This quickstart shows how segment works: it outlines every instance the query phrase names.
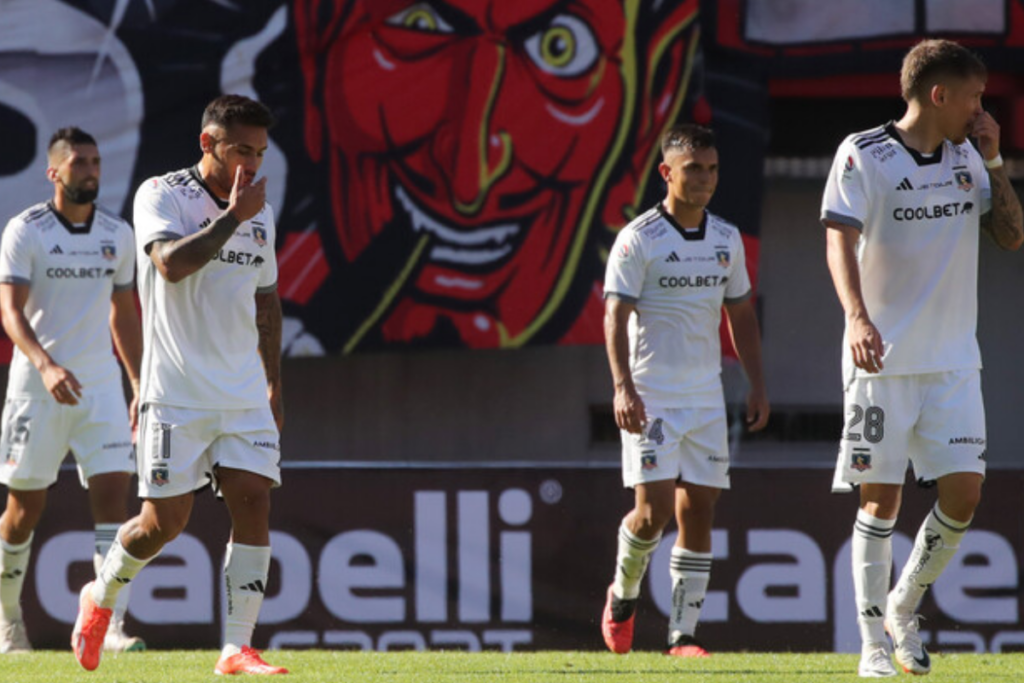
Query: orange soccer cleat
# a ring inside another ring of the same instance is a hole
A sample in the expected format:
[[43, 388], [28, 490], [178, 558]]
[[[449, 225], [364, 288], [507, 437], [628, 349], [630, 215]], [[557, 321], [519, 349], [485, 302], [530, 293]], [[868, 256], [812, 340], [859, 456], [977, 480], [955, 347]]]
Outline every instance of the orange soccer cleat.
[[601, 628], [605, 644], [613, 652], [617, 654], [626, 654], [631, 650], [634, 634], [635, 611], [637, 600], [626, 600], [618, 598], [614, 594], [612, 586], [609, 586], [604, 610], [602, 615]]
[[220, 675], [248, 674], [259, 675], [288, 674], [288, 669], [269, 665], [260, 657], [260, 651], [248, 646], [243, 646], [241, 652], [227, 657], [221, 657], [215, 668], [215, 674]]
[[680, 635], [673, 643], [667, 651], [665, 655], [677, 657], [686, 657], [705, 658], [711, 656], [704, 646], [692, 636], [688, 635]]
[[99, 607], [93, 600], [91, 596], [91, 589], [94, 582], [89, 582], [81, 589], [79, 610], [72, 635], [71, 642], [76, 658], [83, 668], [90, 671], [95, 670], [99, 665], [105, 639], [112, 613], [112, 609]]

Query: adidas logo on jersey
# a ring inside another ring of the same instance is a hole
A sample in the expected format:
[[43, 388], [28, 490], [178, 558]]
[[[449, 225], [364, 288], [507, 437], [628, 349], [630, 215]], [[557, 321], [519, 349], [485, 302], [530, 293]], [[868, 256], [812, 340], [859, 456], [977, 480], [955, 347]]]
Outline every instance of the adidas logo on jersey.
[[902, 181], [899, 184], [896, 189], [899, 190], [912, 190], [914, 189], [908, 178], [904, 177]]
[[674, 251], [670, 253], [670, 255], [664, 260], [667, 262], [680, 262], [681, 260], [675, 252]]
[[256, 581], [240, 586], [240, 590], [261, 593], [265, 593], [265, 588], [264, 584], [262, 580], [256, 580]]
[[49, 254], [57, 254], [59, 255], [64, 253], [60, 246], [56, 245], [50, 250]]

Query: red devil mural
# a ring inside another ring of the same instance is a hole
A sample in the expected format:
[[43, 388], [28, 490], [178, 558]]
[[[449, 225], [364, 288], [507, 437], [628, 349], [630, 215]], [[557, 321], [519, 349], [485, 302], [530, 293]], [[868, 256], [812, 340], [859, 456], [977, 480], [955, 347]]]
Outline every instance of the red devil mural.
[[454, 345], [480, 348], [517, 347], [529, 343], [601, 343], [600, 275], [610, 234], [636, 214], [655, 161], [659, 134], [683, 112], [698, 52], [697, 2], [632, 0], [296, 0], [292, 14], [304, 84], [304, 131], [306, 152], [319, 169], [315, 195], [324, 205], [314, 231], [289, 235], [281, 250], [282, 294], [327, 352], [401, 345]]

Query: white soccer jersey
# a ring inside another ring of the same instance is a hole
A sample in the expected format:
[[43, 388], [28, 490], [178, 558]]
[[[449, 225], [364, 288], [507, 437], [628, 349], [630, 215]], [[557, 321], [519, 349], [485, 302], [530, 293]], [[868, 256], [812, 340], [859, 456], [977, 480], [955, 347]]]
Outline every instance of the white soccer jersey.
[[[981, 367], [980, 353], [976, 339], [979, 218], [991, 205], [990, 179], [980, 154], [968, 143], [958, 145], [946, 140], [930, 158], [904, 146], [892, 123], [847, 137], [839, 148], [827, 181], [822, 207], [822, 218], [861, 229], [856, 251], [864, 300], [871, 320], [879, 330], [886, 350], [882, 376], [938, 372]], [[843, 367], [845, 381], [868, 374], [854, 366], [849, 346], [844, 336]]]
[[604, 289], [606, 297], [614, 296], [636, 305], [636, 313], [629, 322], [630, 366], [635, 386], [647, 405], [662, 407], [720, 407], [723, 402], [721, 379], [720, 325], [722, 304], [740, 302], [751, 295], [751, 287], [746, 268], [744, 247], [738, 228], [707, 212], [698, 230], [685, 232], [659, 202], [657, 207], [644, 213], [620, 231], [608, 260]]
[[[33, 206], [9, 221], [0, 240], [0, 283], [28, 285], [29, 293], [24, 312], [39, 342], [55, 361], [72, 372], [87, 392], [108, 389], [110, 385], [120, 386], [121, 373], [113, 353], [109, 323], [111, 294], [116, 289], [131, 288], [134, 277], [134, 242], [131, 227], [123, 220], [97, 206], [86, 224], [79, 226], [72, 225], [48, 202]], [[48, 396], [40, 374], [23, 353], [15, 347], [10, 369], [7, 394], [8, 398], [38, 398]]]
[[278, 277], [274, 246], [275, 226], [271, 207], [266, 204], [257, 216], [240, 224], [216, 257], [193, 274], [174, 284], [163, 279], [146, 251], [154, 241], [186, 237], [207, 226], [222, 214], [228, 205], [214, 196], [194, 167], [145, 181], [135, 195], [134, 217], [145, 348], [142, 373], [141, 400], [182, 407], [208, 409], [243, 409], [265, 407], [268, 403], [266, 375], [257, 351], [259, 338], [255, 320], [255, 293], [273, 291]]

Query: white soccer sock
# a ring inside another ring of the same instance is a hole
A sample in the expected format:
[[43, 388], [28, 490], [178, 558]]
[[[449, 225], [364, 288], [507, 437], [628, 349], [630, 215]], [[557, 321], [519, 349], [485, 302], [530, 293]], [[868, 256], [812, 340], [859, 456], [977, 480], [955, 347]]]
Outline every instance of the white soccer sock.
[[709, 583], [712, 560], [712, 554], [692, 551], [678, 547], [673, 547], [671, 552], [670, 571], [672, 582], [672, 610], [670, 616], [668, 643], [670, 648], [681, 635], [694, 636]]
[[953, 520], [943, 513], [937, 502], [931, 512], [927, 515], [916, 536], [912, 552], [892, 593], [892, 605], [901, 613], [912, 613], [916, 610], [928, 587], [938, 579], [950, 560], [957, 552], [961, 539], [970, 526], [970, 521], [960, 522]]
[[99, 606], [103, 608], [112, 609], [116, 607], [119, 594], [141, 570], [160, 553], [147, 559], [138, 559], [128, 553], [121, 544], [119, 536], [115, 536], [114, 541], [108, 551], [92, 588], [92, 599]]
[[[108, 552], [117, 537], [121, 523], [97, 523], [95, 527], [95, 542], [94, 567], [97, 577], [99, 576], [103, 563]], [[130, 596], [131, 583], [124, 585], [117, 594], [117, 598], [113, 610], [113, 620], [118, 621], [123, 620], [126, 612]]]
[[240, 651], [242, 647], [251, 645], [251, 639], [263, 600], [268, 578], [272, 549], [268, 546], [253, 546], [229, 542], [225, 559], [224, 574], [225, 603], [224, 616], [224, 639], [222, 656], [229, 656]]
[[624, 524], [619, 527], [616, 569], [613, 584], [613, 594], [622, 599], [630, 600], [638, 598], [640, 591], [640, 585], [648, 567], [651, 555], [658, 546], [661, 539], [661, 535], [651, 540], [645, 540], [634, 535]]
[[885, 605], [891, 578], [892, 552], [891, 538], [896, 521], [879, 519], [862, 510], [858, 510], [852, 538], [852, 567], [859, 628], [863, 643], [882, 643], [886, 641], [884, 626]]
[[30, 557], [33, 534], [22, 544], [12, 544], [0, 539], [0, 615], [4, 621], [9, 622], [22, 620], [22, 614], [20, 599]]

